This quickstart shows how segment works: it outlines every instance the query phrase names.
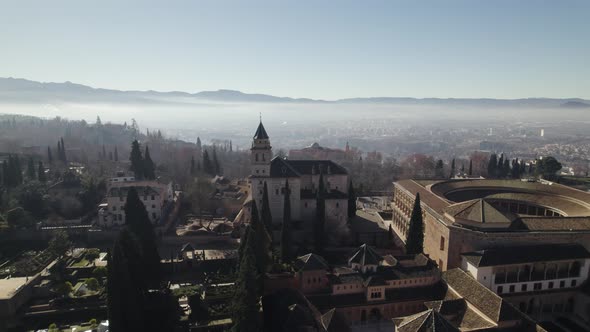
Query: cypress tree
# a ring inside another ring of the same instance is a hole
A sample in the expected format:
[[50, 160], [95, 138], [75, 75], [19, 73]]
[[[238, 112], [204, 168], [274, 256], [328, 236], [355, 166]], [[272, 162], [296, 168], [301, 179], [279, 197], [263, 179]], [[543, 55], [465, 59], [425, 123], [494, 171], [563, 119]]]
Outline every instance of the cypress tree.
[[509, 159], [507, 157], [505, 160], [504, 158], [504, 163], [502, 167], [502, 174], [504, 178], [509, 176], [511, 174], [510, 163]]
[[262, 330], [262, 324], [260, 320], [258, 288], [258, 278], [256, 264], [256, 255], [251, 244], [255, 239], [255, 231], [250, 231], [240, 265], [236, 282], [236, 288], [232, 302], [232, 321], [233, 325], [231, 331], [240, 332], [257, 332]]
[[139, 141], [135, 140], [132, 142], [132, 146], [130, 156], [130, 161], [131, 163], [130, 170], [134, 172], [134, 175], [137, 180], [141, 180], [144, 178], [144, 174], [143, 157], [140, 148]]
[[282, 262], [289, 262], [291, 259], [290, 251], [291, 253], [291, 216], [290, 193], [288, 178], [285, 183], [284, 193], [283, 212], [283, 217], [281, 233], [281, 258]]
[[118, 159], [118, 151], [117, 147], [115, 147], [114, 154], [114, 159], [117, 163]]
[[152, 287], [158, 287], [160, 280], [160, 258], [156, 244], [156, 238], [153, 226], [149, 218], [146, 208], [140, 199], [136, 189], [132, 187], [128, 190], [126, 203], [124, 207], [126, 226], [137, 239], [142, 253], [142, 261], [145, 266], [146, 271], [145, 278], [146, 284]]
[[214, 166], [211, 162], [210, 158], [209, 157], [208, 151], [205, 149], [203, 152], [203, 168], [205, 173], [209, 175], [213, 176], [214, 170]]
[[352, 180], [349, 181], [348, 192], [348, 207], [347, 211], [348, 215], [349, 218], [353, 218], [356, 214], [356, 199], [357, 199], [354, 187], [352, 181]]
[[262, 221], [260, 221], [257, 206], [255, 200], [253, 200], [252, 205], [251, 228], [250, 233], [255, 235], [256, 240], [251, 243], [253, 247], [256, 260], [256, 266], [261, 279], [264, 275], [268, 270], [271, 260], [270, 251], [271, 243], [271, 239]]
[[451, 165], [451, 169], [450, 173], [449, 178], [453, 178], [453, 177], [455, 174], [455, 169], [456, 171], [455, 164], [455, 160], [453, 157]]
[[16, 180], [16, 184], [17, 186], [23, 183], [23, 176], [22, 167], [20, 161], [20, 159], [18, 155], [15, 155], [14, 160], [13, 158], [14, 164], [13, 168], [14, 172], [14, 175]]
[[143, 270], [141, 264], [141, 250], [136, 240], [127, 229], [123, 229], [116, 240], [113, 248], [108, 256], [107, 283], [107, 302], [109, 325], [109, 331], [117, 332], [136, 331], [141, 331], [145, 330], [143, 313], [144, 309], [144, 298], [147, 288], [143, 280], [143, 274], [147, 272]]
[[37, 177], [40, 182], [46, 182], [45, 168], [44, 167], [42, 161], [39, 161], [38, 164], [38, 168], [37, 173], [38, 171]]
[[496, 154], [491, 154], [488, 164], [487, 171], [488, 174], [486, 175], [490, 178], [495, 178], [497, 173], [497, 165], [498, 163]]
[[221, 169], [220, 164], [218, 160], [216, 151], [216, 147], [214, 145], [213, 150], [213, 159], [214, 175], [221, 175]]
[[468, 175], [471, 176], [473, 175], [472, 170], [473, 172], [473, 166], [472, 161], [470, 158], [469, 164]]
[[323, 178], [323, 174], [321, 171], [320, 173], [318, 189], [316, 193], [316, 209], [315, 228], [314, 232], [315, 238], [315, 245], [316, 251], [319, 255], [323, 252], [325, 237], [325, 190]]
[[33, 159], [30, 157], [27, 164], [27, 176], [30, 181], [32, 181], [36, 179], [37, 172], [36, 171]]
[[499, 160], [498, 158], [498, 163], [496, 167], [496, 178], [500, 178], [504, 177], [504, 173], [503, 175], [504, 170], [503, 165], [504, 167], [504, 154], [501, 154]]
[[149, 147], [146, 145], [143, 163], [144, 169], [144, 176], [146, 179], [153, 180], [156, 178], [155, 173], [155, 165], [151, 158], [149, 151]]
[[196, 173], [196, 168], [194, 156], [191, 156], [190, 175], [195, 175]]
[[67, 157], [64, 142], [64, 141], [62, 136], [60, 140], [61, 142], [61, 147], [62, 161], [65, 163], [67, 163]]
[[47, 149], [47, 154], [48, 162], [50, 165], [53, 161], [52, 152], [50, 146], [48, 146]]
[[438, 159], [436, 164], [435, 167], [435, 177], [439, 178], [443, 178], [444, 176], [443, 171], [444, 165], [442, 160], [440, 159]]
[[102, 145], [102, 158], [106, 160], [106, 156], [107, 157], [105, 145]]
[[424, 227], [422, 215], [422, 211], [420, 203], [420, 196], [417, 192], [410, 220], [410, 224], [406, 241], [406, 254], [418, 254], [423, 252], [424, 232]]
[[63, 161], [62, 159], [61, 144], [60, 140], [58, 140], [57, 145], [57, 158], [59, 161]]
[[261, 218], [266, 230], [271, 236], [272, 239], [272, 230], [273, 230], [271, 210], [270, 210], [267, 184], [266, 180], [264, 183], [263, 192], [261, 212]]

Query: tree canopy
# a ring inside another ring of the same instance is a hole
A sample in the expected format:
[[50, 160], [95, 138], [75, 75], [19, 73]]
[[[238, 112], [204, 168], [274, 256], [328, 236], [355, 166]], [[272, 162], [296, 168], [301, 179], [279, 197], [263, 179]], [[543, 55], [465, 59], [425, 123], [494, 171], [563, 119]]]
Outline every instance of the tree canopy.
[[424, 226], [420, 201], [420, 196], [417, 192], [411, 216], [410, 221], [409, 229], [406, 241], [406, 254], [418, 254], [423, 252], [424, 232]]

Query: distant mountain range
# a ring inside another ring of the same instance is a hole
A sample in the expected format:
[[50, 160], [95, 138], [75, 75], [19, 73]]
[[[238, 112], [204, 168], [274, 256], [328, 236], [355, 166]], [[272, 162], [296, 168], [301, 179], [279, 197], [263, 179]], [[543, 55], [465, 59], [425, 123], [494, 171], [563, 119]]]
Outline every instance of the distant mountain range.
[[549, 107], [580, 108], [590, 108], [590, 100], [575, 98], [556, 99], [552, 98], [496, 99], [484, 98], [418, 98], [396, 97], [349, 98], [329, 101], [304, 98], [279, 97], [265, 94], [250, 94], [232, 90], [205, 91], [193, 93], [174, 91], [170, 92], [146, 91], [129, 91], [95, 88], [70, 82], [58, 83], [46, 83], [16, 78], [0, 78], [0, 103], [30, 103], [75, 102], [130, 103], [185, 103], [204, 101], [229, 102], [270, 103], [352, 103], [363, 104], [370, 103], [406, 105], [474, 106], [487, 107]]

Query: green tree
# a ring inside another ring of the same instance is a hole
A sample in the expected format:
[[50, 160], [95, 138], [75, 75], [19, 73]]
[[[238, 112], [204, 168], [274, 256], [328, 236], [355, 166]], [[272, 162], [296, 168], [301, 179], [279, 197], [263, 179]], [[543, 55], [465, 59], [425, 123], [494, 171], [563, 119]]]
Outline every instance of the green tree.
[[93, 270], [92, 274], [97, 280], [101, 280], [106, 277], [107, 277], [107, 267], [103, 266], [98, 266]]
[[50, 241], [49, 242], [48, 251], [57, 257], [61, 257], [66, 254], [69, 249], [73, 246], [66, 231], [62, 230], [57, 230], [59, 231], [55, 231]]
[[155, 173], [155, 165], [151, 158], [149, 150], [149, 147], [146, 145], [143, 164], [144, 166], [144, 177], [147, 179], [153, 180], [156, 178]]
[[496, 154], [491, 154], [491, 156], [490, 156], [487, 168], [487, 174], [488, 178], [496, 178], [497, 176], [497, 167], [498, 163], [497, 156]]
[[262, 204], [261, 211], [261, 218], [264, 226], [269, 235], [271, 235], [271, 240], [272, 238], [273, 230], [271, 210], [270, 209], [268, 190], [267, 186], [267, 182], [265, 180], [263, 188]]
[[424, 232], [424, 227], [419, 193], [417, 192], [410, 220], [410, 224], [406, 241], [406, 254], [418, 254], [423, 252]]
[[191, 156], [190, 173], [190, 174], [194, 176], [196, 173], [196, 168], [194, 156]]
[[[232, 320], [233, 324], [232, 331], [239, 332], [257, 332], [262, 330], [262, 325], [260, 320], [259, 307], [259, 299], [257, 289], [258, 278], [257, 273], [255, 253], [252, 248], [254, 246], [247, 243], [240, 266], [236, 283], [236, 290], [232, 302]], [[256, 240], [252, 235], [247, 240], [248, 242]], [[252, 230], [249, 234], [253, 234]]]
[[114, 161], [117, 162], [118, 162], [118, 151], [117, 147], [115, 147], [114, 154]]
[[86, 250], [85, 257], [87, 260], [91, 262], [97, 259], [100, 255], [100, 250], [96, 248], [91, 248]]
[[90, 325], [91, 330], [92, 329], [96, 329], [98, 328], [98, 324], [97, 319], [94, 318], [89, 321]]
[[60, 332], [60, 330], [55, 323], [51, 323], [48, 328], [48, 332]]
[[291, 213], [290, 194], [290, 190], [288, 180], [286, 180], [284, 189], [283, 216], [282, 226], [281, 233], [281, 259], [283, 263], [291, 261], [291, 236], [292, 238], [291, 229]]
[[351, 218], [355, 217], [356, 213], [356, 201], [357, 199], [354, 187], [352, 181], [352, 180], [349, 181], [348, 190], [348, 210], [347, 208], [348, 217]]
[[158, 287], [160, 280], [160, 257], [157, 249], [155, 232], [153, 226], [150, 221], [147, 211], [144, 205], [141, 201], [135, 188], [131, 187], [128, 191], [127, 199], [124, 207], [125, 215], [126, 225], [130, 232], [137, 238], [142, 255], [142, 263], [145, 264], [146, 272], [144, 276], [146, 279], [146, 283], [152, 287]]
[[435, 177], [438, 178], [444, 178], [444, 172], [443, 174], [444, 165], [442, 160], [440, 159], [438, 160], [437, 161], [435, 167]]
[[116, 332], [139, 331], [144, 331], [144, 325], [145, 321], [144, 316], [145, 304], [144, 300], [147, 289], [143, 274], [147, 272], [143, 267], [139, 244], [134, 237], [127, 229], [123, 229], [116, 240], [108, 259], [107, 296], [107, 308], [109, 323], [109, 331]]
[[191, 321], [195, 321], [199, 323], [204, 322], [209, 320], [210, 316], [208, 307], [201, 297], [201, 294], [198, 292], [188, 297], [188, 303], [191, 309], [191, 313], [190, 313], [189, 317]]
[[316, 195], [316, 210], [314, 235], [316, 252], [319, 254], [322, 254], [324, 248], [326, 236], [325, 235], [325, 187], [323, 178], [323, 174], [321, 171], [320, 174], [318, 188]]
[[207, 150], [205, 149], [203, 152], [203, 169], [206, 174], [213, 176], [215, 172], [214, 166], [211, 161]]
[[35, 168], [34, 161], [32, 157], [31, 156], [28, 160], [27, 167], [27, 176], [30, 182], [31, 181], [36, 180], [36, 177], [37, 173]]
[[453, 157], [451, 164], [451, 169], [450, 173], [449, 178], [453, 178], [455, 176], [456, 172], [456, 169], [455, 160]]
[[468, 175], [471, 176], [473, 175], [473, 164], [471, 158], [469, 162]]
[[60, 140], [61, 144], [61, 158], [62, 162], [63, 162], [67, 164], [67, 156], [63, 138], [62, 136]]
[[215, 146], [213, 146], [213, 165], [214, 175], [221, 175], [221, 167], [218, 159]]
[[93, 278], [88, 278], [85, 283], [88, 288], [89, 289], [93, 291], [97, 291], [99, 288], [99, 283], [97, 279], [92, 277]]
[[56, 292], [59, 296], [64, 297], [69, 297], [70, 293], [71, 294], [73, 286], [72, 285], [69, 281], [65, 281], [65, 282], [59, 284], [56, 288]]
[[46, 182], [47, 180], [44, 167], [42, 161], [39, 161], [38, 164], [37, 177], [40, 182]]
[[249, 238], [253, 237], [256, 239], [247, 243], [253, 247], [254, 253], [256, 257], [255, 262], [258, 272], [261, 277], [268, 271], [272, 260], [270, 254], [271, 242], [271, 238], [266, 230], [264, 224], [260, 219], [257, 207], [255, 200], [253, 200], [252, 205], [251, 228], [249, 234]]
[[556, 172], [562, 169], [562, 164], [557, 161], [555, 157], [549, 156], [536, 161], [535, 174], [540, 175], [545, 179], [550, 180], [555, 180], [557, 177]]
[[134, 175], [136, 179], [140, 180], [144, 178], [144, 171], [145, 169], [143, 163], [143, 158], [139, 142], [135, 139], [132, 143], [130, 158], [131, 163], [130, 170], [134, 172]]

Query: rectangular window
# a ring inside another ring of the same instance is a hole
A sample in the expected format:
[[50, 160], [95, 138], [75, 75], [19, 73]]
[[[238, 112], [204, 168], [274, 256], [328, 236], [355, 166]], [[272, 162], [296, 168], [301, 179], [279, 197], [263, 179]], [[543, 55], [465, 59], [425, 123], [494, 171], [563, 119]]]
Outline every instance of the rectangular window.
[[117, 210], [117, 207], [115, 206], [114, 205], [112, 210], [115, 211]]
[[156, 213], [152, 213], [153, 220], [154, 219], [156, 219], [157, 218]]
[[571, 287], [576, 287], [577, 283], [577, 280], [572, 280], [571, 283]]
[[548, 284], [548, 288], [550, 289], [553, 289], [554, 283], [553, 282], [549, 282]]
[[565, 281], [563, 280], [561, 281], [560, 282], [560, 288], [564, 288], [565, 286]]
[[522, 284], [521, 289], [522, 292], [527, 291], [527, 284]]
[[515, 291], [515, 285], [510, 285], [509, 287], [509, 291], [510, 293], [514, 293]]
[[155, 200], [155, 195], [151, 195], [151, 200]]
[[445, 238], [442, 236], [441, 235], [440, 242], [440, 250], [444, 250], [445, 242]]
[[541, 290], [542, 286], [542, 283], [534, 283], [534, 290]]
[[500, 285], [497, 289], [497, 293], [500, 294], [502, 294], [503, 290], [503, 287], [501, 286]]

